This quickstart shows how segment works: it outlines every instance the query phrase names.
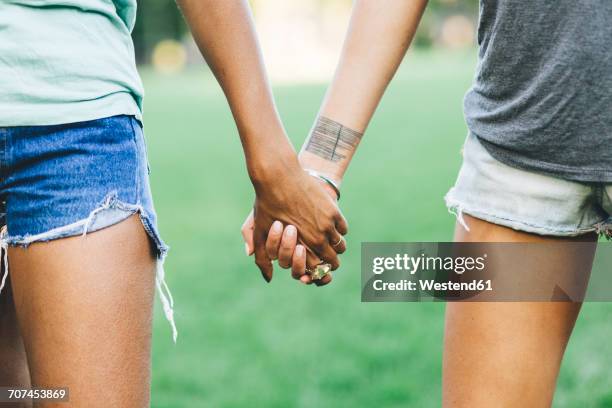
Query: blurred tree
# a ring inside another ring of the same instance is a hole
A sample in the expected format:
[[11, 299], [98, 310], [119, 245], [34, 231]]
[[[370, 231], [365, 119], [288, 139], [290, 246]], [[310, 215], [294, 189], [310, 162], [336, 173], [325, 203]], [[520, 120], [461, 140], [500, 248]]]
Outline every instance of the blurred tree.
[[455, 15], [464, 15], [476, 22], [477, 16], [479, 0], [430, 0], [428, 6], [414, 40], [414, 46], [424, 48], [432, 46], [443, 21], [450, 16]]
[[[181, 14], [176, 5], [174, 0], [140, 0], [138, 9], [136, 25], [133, 34], [137, 62], [141, 64], [150, 62], [153, 49], [158, 42], [165, 39], [181, 40], [188, 31]], [[430, 47], [433, 43], [442, 21], [450, 15], [462, 14], [476, 20], [479, 0], [430, 0], [428, 8], [415, 38], [414, 44], [418, 47]], [[351, 0], [315, 0], [322, 5], [333, 3], [351, 3]], [[256, 2], [251, 3], [256, 6]]]
[[171, 39], [180, 40], [187, 33], [187, 28], [182, 16], [176, 5], [175, 0], [148, 0], [138, 2], [137, 20], [133, 33], [137, 62], [141, 64], [150, 62], [152, 50], [159, 41], [166, 39]]

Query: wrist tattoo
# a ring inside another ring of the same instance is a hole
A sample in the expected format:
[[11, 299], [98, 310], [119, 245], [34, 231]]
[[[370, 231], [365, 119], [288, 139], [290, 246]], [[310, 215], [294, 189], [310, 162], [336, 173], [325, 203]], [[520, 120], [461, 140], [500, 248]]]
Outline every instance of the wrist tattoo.
[[362, 134], [326, 117], [320, 116], [313, 129], [307, 144], [305, 150], [322, 158], [334, 162], [338, 162], [346, 158], [347, 153], [354, 151], [360, 141]]

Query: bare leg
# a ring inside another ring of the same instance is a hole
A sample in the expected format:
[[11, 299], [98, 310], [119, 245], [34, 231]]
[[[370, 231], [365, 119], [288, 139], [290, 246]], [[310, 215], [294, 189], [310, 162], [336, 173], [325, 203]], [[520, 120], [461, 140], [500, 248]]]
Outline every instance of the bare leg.
[[[443, 370], [443, 407], [547, 407], [551, 405], [562, 358], [581, 306], [577, 303], [516, 302], [512, 303], [448, 303], [446, 313]], [[519, 232], [471, 217], [465, 216], [471, 232], [457, 224], [455, 236], [455, 242], [544, 242], [557, 239]], [[597, 237], [593, 234], [573, 239], [581, 241], [594, 241]]]
[[148, 238], [136, 215], [116, 225], [87, 235], [33, 244], [27, 248], [13, 247], [9, 248], [9, 263], [17, 315], [22, 330], [33, 386], [69, 387], [71, 407], [149, 407], [151, 333], [155, 261]]
[[[9, 277], [0, 297], [0, 386], [13, 386], [21, 388], [30, 388], [30, 380], [26, 356], [23, 343], [17, 321]], [[26, 407], [31, 406], [31, 404], [25, 403], [19, 406]]]

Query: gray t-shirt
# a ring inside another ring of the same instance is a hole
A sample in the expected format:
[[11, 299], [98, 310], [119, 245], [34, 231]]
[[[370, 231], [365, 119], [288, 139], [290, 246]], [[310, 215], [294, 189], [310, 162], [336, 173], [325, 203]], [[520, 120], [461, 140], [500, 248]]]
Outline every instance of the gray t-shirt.
[[473, 86], [466, 95], [464, 103], [465, 116], [469, 130], [478, 137], [493, 157], [509, 165], [572, 180], [591, 182], [612, 182], [612, 0], [481, 0], [478, 42], [480, 47], [477, 71]]

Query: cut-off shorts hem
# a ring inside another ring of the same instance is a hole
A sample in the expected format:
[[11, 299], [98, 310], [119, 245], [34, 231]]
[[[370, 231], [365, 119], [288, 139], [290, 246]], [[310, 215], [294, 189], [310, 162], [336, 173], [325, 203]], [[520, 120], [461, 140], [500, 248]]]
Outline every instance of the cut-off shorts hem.
[[544, 236], [561, 237], [575, 237], [591, 233], [596, 233], [610, 239], [612, 236], [612, 220], [606, 218], [590, 227], [582, 228], [552, 228], [541, 225], [537, 225], [492, 214], [475, 207], [471, 207], [449, 197], [450, 193], [445, 196], [446, 207], [451, 214], [455, 215], [458, 223], [469, 232], [470, 228], [462, 215], [466, 214], [475, 218], [486, 221], [493, 224], [509, 228], [517, 231]]
[[510, 166], [494, 158], [482, 145], [477, 137], [469, 133], [463, 146], [463, 162], [455, 184], [444, 197], [449, 212], [455, 215], [459, 224], [469, 232], [469, 227], [462, 214], [468, 214], [476, 218], [498, 225], [519, 231], [543, 236], [560, 237], [575, 237], [591, 233], [595, 233], [608, 239], [612, 238], [612, 184], [592, 182], [587, 183], [568, 180]]
[[146, 210], [142, 205], [126, 203], [118, 199], [117, 191], [109, 193], [101, 203], [91, 211], [88, 217], [64, 226], [58, 227], [39, 234], [19, 236], [11, 236], [9, 231], [4, 226], [0, 235], [0, 245], [4, 253], [3, 261], [5, 270], [0, 283], [0, 292], [5, 285], [9, 270], [8, 257], [8, 246], [27, 247], [32, 244], [79, 236], [85, 237], [89, 233], [113, 226], [137, 214], [148, 237], [154, 245], [156, 252], [156, 285], [165, 315], [171, 326], [173, 341], [176, 342], [178, 334], [174, 320], [174, 315], [173, 311], [174, 303], [171, 293], [165, 281], [165, 275], [163, 266], [169, 247], [165, 244]]
[[80, 235], [84, 236], [88, 233], [94, 232], [114, 225], [126, 219], [135, 214], [138, 214], [141, 222], [148, 236], [155, 246], [156, 251], [156, 255], [159, 260], [164, 260], [169, 248], [162, 240], [159, 234], [142, 205], [125, 203], [118, 198], [117, 192], [113, 191], [108, 194], [105, 198], [90, 214], [87, 218], [82, 219], [70, 224], [51, 229], [45, 232], [31, 235], [15, 236], [10, 235], [10, 231], [6, 231], [1, 241], [11, 246], [17, 246], [26, 247], [33, 243], [40, 242], [46, 242], [58, 239], [71, 237]]

